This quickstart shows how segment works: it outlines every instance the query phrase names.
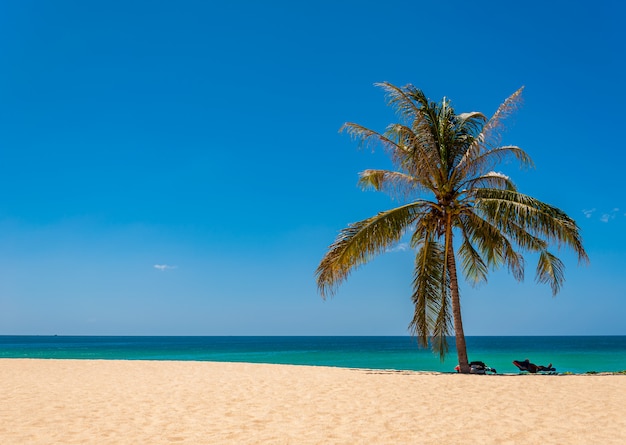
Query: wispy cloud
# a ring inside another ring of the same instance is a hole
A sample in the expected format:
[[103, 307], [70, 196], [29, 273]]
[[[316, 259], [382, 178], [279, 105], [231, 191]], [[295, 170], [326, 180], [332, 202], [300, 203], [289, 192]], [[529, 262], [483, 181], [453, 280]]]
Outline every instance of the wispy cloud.
[[595, 208], [591, 209], [583, 209], [582, 211], [586, 218], [591, 218], [596, 210]]
[[152, 267], [161, 271], [164, 271], [177, 268], [177, 266], [175, 266], [164, 264], [156, 264]]
[[590, 219], [599, 214], [598, 220], [604, 223], [607, 223], [615, 219], [620, 216], [626, 216], [626, 214], [621, 213], [619, 208], [615, 207], [611, 211], [597, 212], [596, 208], [588, 209], [583, 209], [582, 211], [586, 218]]
[[400, 243], [394, 247], [386, 250], [387, 253], [402, 252], [406, 251], [410, 249], [410, 247], [408, 243]]
[[614, 208], [613, 210], [607, 213], [605, 213], [601, 216], [600, 220], [605, 223], [609, 222], [611, 220], [615, 219], [615, 218], [619, 211], [619, 208]]

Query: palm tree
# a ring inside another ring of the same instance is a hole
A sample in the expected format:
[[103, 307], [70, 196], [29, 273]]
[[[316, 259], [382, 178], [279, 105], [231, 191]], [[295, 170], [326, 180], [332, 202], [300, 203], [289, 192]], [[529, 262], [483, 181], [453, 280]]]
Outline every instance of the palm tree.
[[564, 264], [547, 248], [551, 245], [571, 247], [581, 263], [589, 261], [576, 223], [561, 210], [518, 192], [510, 178], [493, 170], [497, 164], [512, 157], [523, 166], [533, 166], [530, 157], [519, 147], [499, 144], [503, 119], [515, 109], [521, 98], [522, 87], [508, 98], [490, 120], [478, 112], [456, 114], [447, 98], [437, 103], [428, 100], [422, 91], [411, 85], [400, 87], [381, 82], [388, 101], [403, 121], [388, 126], [382, 134], [354, 123], [346, 123], [340, 131], [345, 131], [365, 145], [372, 143], [380, 144], [390, 157], [396, 171], [366, 170], [360, 173], [359, 185], [401, 198], [405, 204], [352, 224], [342, 230], [323, 258], [316, 271], [318, 289], [323, 298], [332, 295], [350, 272], [386, 250], [410, 233], [410, 245], [415, 251], [412, 299], [414, 312], [409, 328], [421, 346], [431, 345], [443, 361], [448, 350], [446, 337], [454, 333], [461, 372], [470, 372], [462, 321], [457, 270], [457, 257], [465, 277], [472, 284], [486, 282], [489, 268], [506, 267], [519, 282], [524, 278], [524, 251], [537, 254], [536, 280], [551, 285], [553, 295], [557, 294], [564, 280]]

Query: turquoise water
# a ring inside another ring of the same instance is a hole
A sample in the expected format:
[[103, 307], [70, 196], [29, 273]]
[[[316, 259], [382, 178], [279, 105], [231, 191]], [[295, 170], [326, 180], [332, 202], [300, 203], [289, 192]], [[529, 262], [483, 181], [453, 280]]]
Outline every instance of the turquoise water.
[[[110, 359], [145, 360], [218, 361], [330, 366], [356, 368], [437, 371], [452, 372], [456, 363], [456, 354], [453, 338], [450, 342], [450, 352], [443, 364], [431, 351], [418, 348], [415, 340], [410, 337], [150, 337], [46, 336], [0, 336], [0, 358]], [[512, 361], [528, 359], [539, 365], [552, 364], [559, 372], [618, 371], [626, 370], [626, 336], [600, 336], [530, 337], [467, 337], [469, 360], [480, 360], [502, 373], [517, 373]]]

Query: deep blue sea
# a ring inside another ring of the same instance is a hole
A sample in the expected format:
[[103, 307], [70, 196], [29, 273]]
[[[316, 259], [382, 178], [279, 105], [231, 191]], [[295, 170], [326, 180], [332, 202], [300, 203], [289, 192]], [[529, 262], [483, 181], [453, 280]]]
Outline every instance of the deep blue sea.
[[[0, 336], [0, 358], [93, 359], [214, 361], [329, 366], [338, 367], [452, 372], [456, 364], [456, 355], [453, 338], [450, 342], [450, 352], [443, 363], [429, 350], [419, 349], [415, 339], [408, 337], [345, 337], [277, 337], [233, 337], [84, 336]], [[551, 364], [560, 372], [619, 371], [626, 370], [626, 336], [540, 336], [508, 337], [467, 337], [469, 360], [481, 360], [501, 373], [518, 373], [511, 361], [529, 358], [531, 362], [541, 365]]]

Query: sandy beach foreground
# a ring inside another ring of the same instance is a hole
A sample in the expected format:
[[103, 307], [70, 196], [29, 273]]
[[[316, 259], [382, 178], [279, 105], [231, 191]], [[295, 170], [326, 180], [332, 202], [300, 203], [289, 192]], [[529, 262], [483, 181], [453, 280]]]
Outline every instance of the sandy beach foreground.
[[480, 443], [485, 444], [626, 444], [626, 376], [473, 376], [237, 363], [189, 362], [2, 359], [0, 363], [0, 443], [5, 444], [446, 444]]

